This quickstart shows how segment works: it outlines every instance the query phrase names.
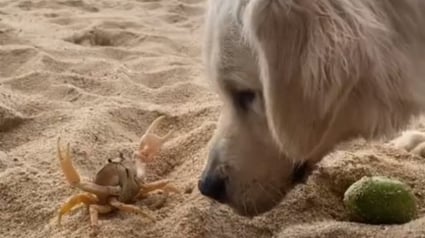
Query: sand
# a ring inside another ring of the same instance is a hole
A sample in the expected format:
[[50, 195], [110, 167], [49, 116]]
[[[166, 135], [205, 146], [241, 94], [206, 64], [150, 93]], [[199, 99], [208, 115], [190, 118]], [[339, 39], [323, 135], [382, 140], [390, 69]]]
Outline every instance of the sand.
[[[425, 159], [386, 147], [381, 143], [354, 142], [340, 147], [321, 162], [319, 168], [306, 183], [295, 188], [278, 207], [260, 217], [249, 219], [237, 216], [227, 207], [215, 204], [201, 196], [195, 185], [206, 160], [207, 144], [214, 130], [220, 107], [219, 101], [204, 79], [200, 57], [201, 49], [202, 20], [205, 3], [200, 0], [56, 0], [2, 0], [0, 7], [0, 237], [90, 237], [89, 217], [84, 209], [64, 217], [61, 226], [56, 225], [55, 216], [60, 205], [79, 191], [67, 185], [56, 158], [56, 142], [58, 135], [71, 144], [75, 165], [83, 177], [89, 179], [110, 158], [116, 157], [119, 152], [129, 153], [137, 147], [137, 142], [149, 124], [160, 115], [167, 116], [158, 133], [175, 132], [154, 163], [148, 166], [147, 180], [170, 179], [185, 193], [170, 196], [162, 208], [151, 208], [158, 220], [150, 222], [137, 215], [119, 212], [100, 217], [99, 237], [293, 237], [425, 237], [424, 201], [425, 191]], [[344, 190], [363, 175], [382, 175], [393, 176], [409, 184], [417, 195], [420, 211], [419, 218], [407, 224], [394, 226], [375, 226], [349, 222], [342, 201]], [[153, 197], [136, 204], [146, 210], [157, 197]]]

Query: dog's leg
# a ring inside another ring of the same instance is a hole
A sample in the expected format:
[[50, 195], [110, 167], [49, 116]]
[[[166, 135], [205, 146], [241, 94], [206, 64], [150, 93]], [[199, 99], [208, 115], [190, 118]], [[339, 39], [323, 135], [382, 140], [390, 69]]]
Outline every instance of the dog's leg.
[[409, 130], [405, 131], [399, 136], [388, 142], [389, 145], [398, 149], [401, 149], [419, 156], [424, 157], [425, 157], [425, 132], [423, 132], [416, 130]]

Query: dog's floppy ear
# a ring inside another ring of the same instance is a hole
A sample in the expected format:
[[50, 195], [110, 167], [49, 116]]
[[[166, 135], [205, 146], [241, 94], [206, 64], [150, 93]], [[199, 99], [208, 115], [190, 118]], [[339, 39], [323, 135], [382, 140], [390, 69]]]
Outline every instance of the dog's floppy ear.
[[[308, 159], [316, 153], [322, 153], [330, 149], [339, 141], [353, 133], [357, 133], [356, 122], [351, 119], [364, 105], [351, 109], [353, 99], [351, 93], [369, 66], [371, 57], [367, 51], [376, 49], [364, 47], [358, 36], [365, 33], [357, 18], [363, 16], [342, 16], [332, 12], [338, 10], [327, 1], [251, 0], [246, 7], [243, 17], [244, 35], [257, 54], [261, 77], [267, 117], [270, 129], [276, 141], [284, 152], [291, 158], [298, 159]], [[378, 23], [374, 23], [371, 18], [370, 29], [377, 31], [384, 31]], [[386, 41], [374, 36], [378, 40]]]

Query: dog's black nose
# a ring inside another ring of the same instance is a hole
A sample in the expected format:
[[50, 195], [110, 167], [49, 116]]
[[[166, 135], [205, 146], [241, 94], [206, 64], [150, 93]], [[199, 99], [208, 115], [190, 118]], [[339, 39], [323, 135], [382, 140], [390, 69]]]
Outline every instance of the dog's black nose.
[[200, 191], [202, 195], [206, 196], [215, 200], [221, 203], [225, 202], [226, 194], [226, 184], [224, 179], [219, 176], [209, 175], [211, 176], [206, 176], [202, 179], [198, 181], [198, 188]]

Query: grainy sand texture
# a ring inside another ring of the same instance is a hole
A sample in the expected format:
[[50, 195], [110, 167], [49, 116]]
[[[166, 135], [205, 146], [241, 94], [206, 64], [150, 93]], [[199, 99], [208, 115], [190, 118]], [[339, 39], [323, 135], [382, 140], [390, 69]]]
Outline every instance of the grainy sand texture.
[[322, 161], [319, 168], [305, 184], [296, 187], [277, 208], [262, 216], [251, 219], [239, 217], [226, 207], [212, 203], [199, 194], [196, 183], [206, 160], [207, 144], [214, 130], [220, 107], [219, 99], [210, 89], [204, 78], [201, 60], [201, 45], [203, 17], [205, 1], [198, 0], [0, 0], [0, 237], [44, 238], [51, 237], [90, 237], [89, 216], [84, 208], [62, 218], [62, 226], [56, 224], [55, 217], [60, 206], [69, 196], [79, 193], [66, 182], [56, 157], [56, 143], [58, 136], [71, 145], [75, 166], [85, 179], [91, 179], [100, 167], [120, 152], [128, 154], [137, 148], [137, 143], [149, 124], [160, 115], [166, 116], [158, 131], [161, 135], [171, 130], [175, 131], [154, 163], [148, 165], [147, 180], [171, 179], [184, 193], [172, 194], [161, 208], [149, 207], [159, 194], [135, 204], [151, 211], [157, 218], [155, 222], [150, 222], [139, 215], [117, 212], [100, 217], [99, 237], [177, 237], [181, 238], [222, 237], [253, 237], [258, 238], [285, 237], [297, 238], [306, 237], [425, 237], [425, 218], [419, 218], [407, 224], [395, 226], [375, 226], [348, 222], [342, 201], [344, 191], [354, 181], [365, 175], [382, 175], [393, 176], [409, 184], [417, 194], [420, 216], [424, 216], [425, 160], [384, 146], [360, 141], [345, 145]]

